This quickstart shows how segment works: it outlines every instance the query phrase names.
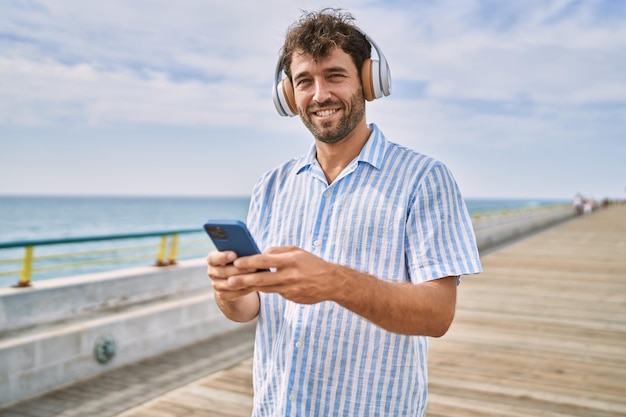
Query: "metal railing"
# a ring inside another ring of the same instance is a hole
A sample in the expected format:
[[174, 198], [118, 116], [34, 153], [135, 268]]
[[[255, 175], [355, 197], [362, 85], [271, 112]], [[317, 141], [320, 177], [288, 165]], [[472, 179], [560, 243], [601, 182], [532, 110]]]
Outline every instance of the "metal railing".
[[[183, 229], [177, 230], [148, 232], [97, 236], [75, 237], [41, 240], [31, 240], [0, 243], [0, 250], [7, 250], [24, 248], [23, 256], [19, 257], [0, 258], [0, 266], [5, 266], [4, 270], [0, 270], [0, 277], [14, 275], [18, 275], [19, 279], [15, 287], [27, 287], [31, 286], [33, 274], [39, 271], [47, 271], [61, 269], [76, 269], [99, 264], [127, 264], [135, 262], [154, 260], [153, 265], [158, 266], [174, 265], [182, 254], [193, 254], [202, 255], [211, 249], [210, 240], [205, 236], [199, 237], [205, 233], [200, 229]], [[35, 248], [69, 245], [64, 252], [43, 254], [36, 256]], [[118, 241], [108, 247], [79, 248], [97, 242], [107, 242]], [[178, 235], [191, 235], [198, 234], [198, 239], [185, 241], [182, 247]], [[120, 246], [119, 241], [133, 241], [134, 246]], [[144, 242], [150, 238], [159, 238], [157, 244]], [[18, 269], [10, 266], [22, 264]], [[36, 262], [44, 264], [37, 267]]]

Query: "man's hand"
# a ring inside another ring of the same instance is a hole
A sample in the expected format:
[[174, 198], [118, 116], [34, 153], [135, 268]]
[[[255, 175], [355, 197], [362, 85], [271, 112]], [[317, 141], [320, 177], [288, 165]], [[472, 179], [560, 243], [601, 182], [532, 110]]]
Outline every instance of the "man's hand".
[[238, 258], [236, 253], [231, 251], [220, 252], [220, 251], [211, 252], [207, 257], [207, 274], [212, 282], [216, 302], [225, 315], [232, 320], [240, 322], [246, 322], [251, 320], [258, 315], [259, 307], [259, 300], [258, 295], [253, 288], [232, 288], [228, 281], [230, 277], [235, 277], [239, 275], [254, 272], [255, 269], [238, 268], [231, 263]]
[[333, 271], [337, 266], [329, 263], [318, 257], [295, 246], [273, 247], [262, 254], [236, 259], [233, 266], [241, 271], [255, 271], [259, 269], [271, 269], [272, 272], [259, 272], [233, 275], [229, 278], [227, 288], [234, 292], [257, 291], [269, 293], [278, 293], [286, 299], [301, 304], [313, 304], [331, 299], [338, 283], [332, 281]]

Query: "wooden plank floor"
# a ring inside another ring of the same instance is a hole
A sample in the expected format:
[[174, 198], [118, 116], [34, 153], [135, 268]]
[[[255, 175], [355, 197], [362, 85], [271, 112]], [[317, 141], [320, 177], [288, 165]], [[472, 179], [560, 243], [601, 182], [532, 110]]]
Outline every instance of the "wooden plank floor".
[[[595, 417], [626, 416], [626, 206], [616, 206], [563, 224], [489, 254], [483, 257], [484, 274], [464, 279], [460, 288], [455, 322], [445, 338], [432, 340], [429, 359], [430, 398], [427, 417], [527, 417], [531, 416], [562, 417], [568, 416]], [[251, 411], [251, 360], [246, 360], [235, 367], [206, 377], [120, 415], [124, 417], [162, 417], [249, 416]]]
[[250, 358], [229, 369], [213, 374], [175, 390], [137, 407], [118, 415], [119, 417], [227, 417], [250, 416], [252, 411], [252, 359]]
[[558, 417], [567, 416], [626, 416], [626, 207], [622, 206], [600, 211], [548, 230], [483, 257], [484, 273], [478, 277], [465, 279], [460, 288], [457, 316], [451, 330], [444, 338], [432, 341], [429, 359], [430, 394], [428, 417], [453, 416], [463, 417], [476, 416], [521, 417], [534, 416]]

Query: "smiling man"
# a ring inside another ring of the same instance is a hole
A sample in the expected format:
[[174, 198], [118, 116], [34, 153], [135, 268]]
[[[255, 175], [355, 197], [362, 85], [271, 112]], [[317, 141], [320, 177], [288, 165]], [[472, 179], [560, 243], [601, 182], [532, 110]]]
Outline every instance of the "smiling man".
[[[441, 162], [388, 141], [377, 126], [366, 122], [365, 102], [391, 93], [387, 64], [374, 42], [354, 25], [352, 15], [339, 10], [325, 9], [316, 13], [307, 13], [289, 29], [279, 62], [274, 100], [278, 111], [285, 116], [298, 114], [315, 139], [309, 154], [289, 161], [263, 175], [253, 191], [247, 224], [264, 253], [239, 259], [234, 252], [214, 252], [208, 255], [208, 275], [212, 279], [217, 303], [227, 317], [240, 323], [258, 318], [254, 362], [254, 416], [423, 416], [427, 405], [427, 338], [445, 335], [454, 317], [457, 287], [460, 275], [479, 273], [481, 269], [470, 219], [454, 178]], [[378, 62], [371, 59], [372, 45], [378, 50]], [[285, 73], [285, 79], [279, 79], [279, 69]]]

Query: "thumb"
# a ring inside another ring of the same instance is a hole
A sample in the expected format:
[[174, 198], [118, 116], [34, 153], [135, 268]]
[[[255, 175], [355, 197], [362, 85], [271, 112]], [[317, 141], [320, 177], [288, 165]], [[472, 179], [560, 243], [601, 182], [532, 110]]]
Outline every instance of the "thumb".
[[272, 247], [266, 250], [264, 253], [269, 254], [282, 254], [301, 250], [299, 247], [295, 246], [275, 246], [277, 247]]

